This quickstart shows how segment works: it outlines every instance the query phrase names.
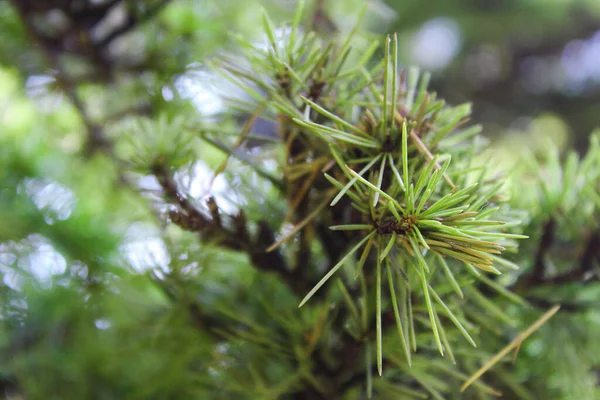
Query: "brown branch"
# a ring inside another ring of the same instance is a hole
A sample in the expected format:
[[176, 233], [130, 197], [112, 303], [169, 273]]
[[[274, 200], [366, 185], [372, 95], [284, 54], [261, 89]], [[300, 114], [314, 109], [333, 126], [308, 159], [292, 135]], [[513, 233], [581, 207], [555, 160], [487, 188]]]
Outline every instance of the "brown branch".
[[[551, 277], [545, 278], [545, 268], [544, 257], [553, 245], [556, 223], [553, 218], [544, 225], [543, 233], [538, 247], [532, 272], [529, 276], [516, 284], [516, 290], [520, 291], [531, 287], [543, 285], [562, 285], [573, 282], [579, 282], [584, 280], [587, 274], [591, 272], [593, 267], [594, 261], [600, 263], [600, 232], [595, 232], [591, 234], [582, 253], [577, 266], [564, 273]], [[596, 281], [600, 278], [596, 275], [587, 281]]]
[[147, 10], [142, 17], [135, 16], [130, 13], [126, 21], [122, 25], [118, 27], [103, 39], [96, 44], [99, 47], [106, 47], [116, 39], [121, 36], [134, 29], [154, 16], [160, 12], [171, 0], [161, 0]]
[[334, 34], [338, 32], [338, 28], [326, 11], [325, 0], [317, 0], [314, 7], [315, 10], [312, 17], [311, 25], [311, 29], [324, 34], [329, 35]]
[[559, 304], [561, 308], [561, 312], [568, 312], [573, 313], [586, 312], [597, 308], [598, 304], [597, 302], [591, 302], [573, 303], [561, 301], [553, 301], [546, 299], [538, 297], [526, 297], [525, 300], [530, 304], [540, 309], [546, 310]]
[[104, 3], [98, 4], [94, 4], [90, 2], [85, 2], [85, 6], [79, 10], [72, 12], [72, 18], [78, 25], [83, 26], [89, 29], [93, 28], [106, 17], [110, 10], [118, 4], [123, 2], [123, 0], [109, 0]]
[[52, 71], [55, 79], [58, 85], [78, 111], [86, 128], [88, 141], [87, 144], [87, 152], [89, 153], [101, 150], [112, 155], [113, 149], [113, 144], [104, 134], [103, 128], [92, 121], [86, 108], [76, 91], [76, 84], [64, 73], [57, 54], [49, 49], [46, 45], [46, 38], [39, 33], [27, 15], [26, 10], [23, 4], [17, 0], [10, 0], [17, 12], [33, 42], [38, 44]]
[[600, 257], [600, 232], [595, 232], [590, 237], [587, 242], [586, 246], [579, 260], [579, 266], [563, 274], [558, 275], [544, 281], [544, 283], [553, 284], [563, 284], [569, 282], [578, 281], [584, 279], [586, 274], [591, 271], [595, 258], [597, 261]]
[[164, 164], [157, 164], [151, 168], [152, 173], [156, 176], [169, 202], [178, 206], [180, 210], [170, 212], [172, 222], [184, 229], [197, 233], [205, 241], [209, 240], [223, 247], [236, 251], [242, 251], [248, 254], [253, 265], [260, 270], [277, 274], [295, 294], [304, 295], [312, 286], [308, 283], [298, 278], [296, 274], [289, 268], [285, 260], [279, 251], [265, 251], [275, 240], [274, 233], [268, 224], [264, 221], [258, 222], [258, 232], [254, 239], [249, 234], [243, 212], [233, 218], [234, 225], [232, 229], [222, 224], [222, 217], [218, 210], [216, 202], [209, 200], [209, 216], [202, 213], [179, 191], [170, 171]]
[[529, 276], [524, 281], [527, 286], [531, 286], [544, 281], [545, 269], [545, 262], [544, 258], [553, 245], [554, 241], [556, 226], [556, 222], [552, 217], [544, 224], [542, 234], [536, 253], [533, 268]]

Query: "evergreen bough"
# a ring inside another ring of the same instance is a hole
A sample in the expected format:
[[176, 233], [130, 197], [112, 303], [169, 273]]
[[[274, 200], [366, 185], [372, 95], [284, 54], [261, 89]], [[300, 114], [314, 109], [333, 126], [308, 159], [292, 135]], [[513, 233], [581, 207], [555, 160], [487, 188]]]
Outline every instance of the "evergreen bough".
[[[2, 251], [13, 264], [40, 245], [52, 245], [67, 259], [71, 280], [51, 290], [32, 287], [17, 295], [6, 288], [2, 316], [19, 315], [5, 325], [3, 380], [31, 398], [74, 398], [134, 398], [286, 398], [323, 399], [398, 398], [414, 399], [491, 398], [503, 393], [509, 398], [596, 398], [599, 392], [594, 377], [600, 361], [600, 321], [597, 310], [600, 233], [600, 135], [592, 135], [588, 153], [582, 158], [570, 151], [564, 157], [554, 145], [544, 143], [532, 152], [519, 152], [519, 142], [505, 149], [484, 139], [479, 126], [469, 124], [470, 105], [449, 106], [428, 89], [429, 75], [414, 68], [399, 70], [396, 35], [354, 49], [357, 27], [341, 43], [301, 29], [302, 5], [289, 25], [276, 29], [265, 14], [262, 23], [268, 45], [262, 48], [238, 36], [239, 55], [219, 57], [212, 66], [249, 95], [249, 100], [232, 99], [229, 106], [252, 114], [239, 136], [227, 126], [164, 115], [106, 123], [100, 131], [81, 115], [93, 149], [109, 157], [63, 159], [61, 152], [15, 134], [3, 136], [2, 181], [9, 189], [2, 192]], [[140, 274], [132, 271], [130, 262], [119, 254], [119, 240], [107, 220], [140, 221], [158, 231], [169, 256], [169, 265]], [[227, 154], [207, 185], [209, 193], [221, 177], [231, 183], [227, 197], [212, 195], [196, 200], [188, 191], [199, 148], [210, 145]], [[48, 183], [41, 178], [62, 181], [79, 201], [72, 216], [56, 216], [55, 207], [41, 206], [30, 193]], [[87, 166], [69, 176], [43, 170], [41, 154], [57, 162]], [[274, 121], [279, 141], [250, 132], [257, 118]], [[248, 139], [261, 141], [259, 155], [239, 150]], [[497, 364], [513, 348], [517, 363], [513, 366]], [[149, 175], [155, 178], [156, 190], [146, 190], [139, 179]], [[489, 359], [491, 369], [483, 375], [478, 370]], [[26, 311], [19, 309], [17, 299], [27, 301]]]

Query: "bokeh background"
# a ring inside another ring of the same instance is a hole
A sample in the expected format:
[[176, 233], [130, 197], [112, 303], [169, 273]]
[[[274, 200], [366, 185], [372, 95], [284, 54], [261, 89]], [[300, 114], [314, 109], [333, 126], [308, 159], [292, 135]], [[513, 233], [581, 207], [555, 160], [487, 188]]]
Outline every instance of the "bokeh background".
[[[347, 33], [354, 25], [361, 9], [367, 7], [366, 17], [360, 27], [364, 36], [397, 32], [400, 38], [401, 62], [405, 65], [416, 65], [433, 73], [432, 88], [450, 103], [474, 102], [474, 120], [483, 123], [488, 136], [497, 136], [509, 132], [550, 131], [579, 150], [585, 149], [588, 134], [599, 124], [598, 111], [600, 91], [600, 2], [593, 0], [507, 0], [503, 1], [445, 0], [422, 2], [414, 0], [390, 1], [376, 0], [313, 0], [307, 2], [307, 9], [315, 11], [305, 19], [305, 25], [331, 35]], [[235, 52], [236, 46], [232, 35], [255, 36], [258, 43], [261, 39], [260, 17], [264, 6], [275, 21], [290, 20], [296, 1], [189, 0], [121, 2], [117, 1], [23, 0], [22, 10], [48, 39], [47, 44], [54, 54], [68, 57], [66, 63], [76, 76], [85, 77], [87, 72], [100, 81], [117, 71], [123, 75], [153, 68], [158, 76], [142, 76], [147, 93], [136, 93], [157, 97], [152, 101], [172, 101], [176, 97], [191, 98], [201, 114], [210, 115], [222, 110], [223, 89], [205, 67], [212, 58], [223, 52]], [[0, 3], [0, 62], [7, 66], [16, 67], [27, 84], [29, 97], [38, 95], [51, 85], [44, 56], [34, 47], [10, 1]], [[92, 43], [107, 39], [112, 26], [118, 27], [132, 17], [125, 4], [132, 4], [142, 23], [135, 23], [105, 49], [94, 54]], [[75, 13], [85, 3], [96, 5], [111, 4], [110, 11], [102, 14], [102, 22], [96, 21], [94, 12]], [[164, 90], [154, 94], [154, 83], [161, 84]], [[64, 10], [67, 3], [73, 11], [71, 16]], [[84, 41], [80, 35], [82, 31], [90, 34]], [[95, 60], [95, 69], [84, 64]]]

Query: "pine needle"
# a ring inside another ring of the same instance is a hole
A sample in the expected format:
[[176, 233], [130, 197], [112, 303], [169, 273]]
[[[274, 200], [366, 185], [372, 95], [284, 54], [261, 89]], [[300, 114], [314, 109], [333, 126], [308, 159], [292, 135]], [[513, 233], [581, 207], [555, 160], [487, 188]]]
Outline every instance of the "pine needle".
[[464, 383], [461, 388], [461, 392], [463, 392], [474, 382], [492, 367], [512, 350], [517, 347], [528, 337], [545, 323], [553, 316], [557, 313], [560, 308], [560, 305], [556, 305], [545, 313], [526, 330], [520, 334], [508, 345], [500, 351], [500, 352], [487, 362]]
[[282, 244], [293, 237], [297, 233], [305, 226], [323, 210], [328, 203], [332, 195], [329, 195], [316, 207], [314, 211], [309, 214], [306, 218], [295, 226], [290, 232], [267, 248], [266, 251], [270, 252], [274, 250]]

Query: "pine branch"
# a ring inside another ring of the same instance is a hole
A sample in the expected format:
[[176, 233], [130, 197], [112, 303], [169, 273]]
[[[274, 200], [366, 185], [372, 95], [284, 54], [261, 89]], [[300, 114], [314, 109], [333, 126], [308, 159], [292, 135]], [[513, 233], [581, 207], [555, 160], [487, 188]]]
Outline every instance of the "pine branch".
[[[590, 302], [589, 304], [583, 303], [571, 302], [573, 303], [568, 302], [560, 301], [561, 311], [565, 312], [574, 313], [585, 313], [590, 311], [598, 306], [598, 302]], [[526, 297], [527, 301], [534, 306], [540, 309], [547, 309], [557, 305], [559, 303], [542, 298], [538, 297]]]
[[556, 226], [556, 222], [553, 217], [544, 224], [542, 231], [542, 234], [536, 253], [533, 269], [528, 277], [523, 280], [523, 284], [527, 286], [533, 286], [545, 281], [545, 257], [552, 247], [554, 241]]
[[161, 11], [172, 0], [160, 0], [146, 11], [143, 16], [135, 16], [130, 13], [129, 14], [126, 21], [122, 25], [118, 27], [103, 39], [96, 44], [98, 47], [102, 48], [106, 47], [116, 39], [129, 32], [150, 19]]
[[156, 284], [173, 304], [181, 304], [182, 300], [184, 302], [189, 315], [196, 329], [210, 334], [218, 340], [226, 340], [229, 339], [218, 332], [225, 330], [226, 331], [227, 326], [217, 319], [206, 314], [196, 302], [183, 298], [180, 292], [176, 290], [176, 286], [172, 285], [169, 285], [168, 280], [156, 277], [154, 274], [151, 274], [152, 281]]
[[592, 270], [593, 264], [595, 260], [600, 260], [600, 232], [594, 232], [589, 238], [580, 258], [578, 267], [571, 270], [565, 273], [546, 280], [543, 282], [545, 283], [561, 285], [569, 282], [578, 281], [585, 278], [585, 275]]
[[[582, 281], [591, 270], [595, 261], [600, 263], [600, 234], [598, 231], [591, 234], [582, 253], [577, 266], [564, 273], [551, 277], [545, 277], [545, 257], [552, 247], [554, 240], [556, 226], [556, 222], [552, 217], [544, 226], [542, 236], [539, 243], [532, 272], [528, 277], [517, 283], [515, 290], [521, 291], [527, 288], [543, 285], [556, 285], [558, 286], [574, 282]], [[591, 281], [599, 279], [597, 276], [590, 279]]]
[[215, 242], [219, 245], [234, 251], [242, 251], [248, 254], [253, 265], [260, 270], [277, 274], [296, 294], [303, 294], [310, 287], [311, 283], [304, 282], [295, 272], [290, 269], [285, 260], [279, 251], [267, 252], [267, 248], [276, 240], [273, 231], [265, 221], [259, 221], [258, 226], [258, 232], [254, 239], [250, 237], [244, 215], [241, 213], [234, 217], [234, 228], [229, 228], [224, 225], [220, 214], [213, 199], [208, 200], [211, 217], [205, 215], [194, 206], [178, 189], [169, 169], [164, 164], [157, 164], [151, 168], [152, 173], [156, 176], [169, 202], [178, 206], [181, 210], [170, 212], [171, 220], [183, 229], [198, 233], [203, 241]]
[[64, 71], [60, 63], [58, 54], [48, 48], [46, 39], [38, 31], [35, 27], [27, 14], [25, 4], [15, 0], [10, 0], [17, 11], [33, 42], [38, 44], [47, 62], [58, 85], [78, 111], [86, 128], [87, 134], [87, 150], [88, 154], [100, 151], [108, 153], [112, 155], [113, 151], [113, 142], [106, 136], [102, 127], [92, 121], [86, 108], [83, 102], [77, 93], [76, 83], [72, 81]]

